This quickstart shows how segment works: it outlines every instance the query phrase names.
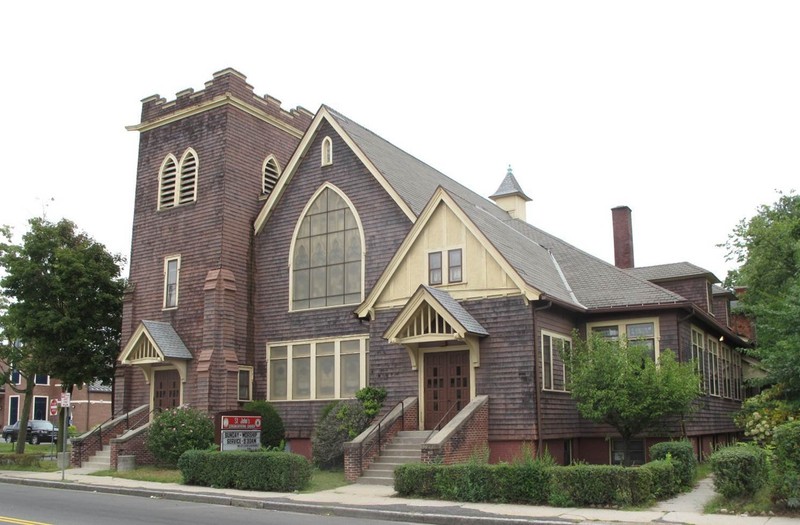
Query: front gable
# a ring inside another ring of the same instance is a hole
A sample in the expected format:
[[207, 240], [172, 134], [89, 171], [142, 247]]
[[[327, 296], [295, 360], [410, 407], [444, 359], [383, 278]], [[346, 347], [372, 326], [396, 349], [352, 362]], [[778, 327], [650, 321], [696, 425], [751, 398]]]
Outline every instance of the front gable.
[[[466, 216], [444, 190], [439, 188], [366, 300], [356, 312], [360, 317], [364, 317], [372, 310], [405, 306], [421, 284], [429, 285], [429, 253], [440, 252], [442, 259], [443, 282], [437, 288], [448, 292], [454, 299], [461, 300], [524, 294], [527, 299], [537, 299], [542, 292], [527, 285], [522, 278]], [[461, 250], [462, 274], [459, 282], [449, 282], [447, 276], [448, 250]]]
[[388, 182], [372, 161], [367, 156], [336, 120], [331, 112], [324, 105], [317, 113], [314, 119], [288, 163], [282, 175], [267, 199], [261, 211], [254, 222], [254, 231], [257, 235], [263, 228], [301, 164], [308, 156], [309, 162], [319, 162], [323, 165], [334, 165], [336, 161], [336, 152], [328, 152], [333, 158], [323, 158], [323, 151], [313, 148], [321, 128], [329, 127], [338, 135], [397, 204], [406, 216], [413, 222], [417, 218], [411, 208]]

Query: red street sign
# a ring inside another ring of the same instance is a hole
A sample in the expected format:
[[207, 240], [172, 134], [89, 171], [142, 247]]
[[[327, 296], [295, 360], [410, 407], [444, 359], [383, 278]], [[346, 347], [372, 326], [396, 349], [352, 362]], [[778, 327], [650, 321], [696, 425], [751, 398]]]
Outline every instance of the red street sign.
[[50, 407], [49, 411], [51, 416], [53, 416], [57, 415], [58, 411], [58, 407], [59, 403], [58, 399], [53, 398], [55, 399], [51, 399], [50, 403]]

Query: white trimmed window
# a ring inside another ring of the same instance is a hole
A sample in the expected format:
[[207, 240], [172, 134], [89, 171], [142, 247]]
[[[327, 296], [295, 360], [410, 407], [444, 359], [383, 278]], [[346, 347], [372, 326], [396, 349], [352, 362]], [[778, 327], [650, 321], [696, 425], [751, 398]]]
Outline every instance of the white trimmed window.
[[177, 308], [178, 304], [178, 299], [180, 268], [180, 255], [166, 257], [164, 261], [164, 294], [163, 309]]
[[21, 383], [21, 374], [19, 370], [15, 368], [14, 369], [12, 364], [12, 368], [10, 376], [10, 383], [14, 385], [20, 385]]
[[194, 202], [197, 196], [198, 162], [198, 156], [191, 147], [184, 152], [179, 163], [174, 155], [170, 154], [163, 160], [159, 173], [158, 210], [173, 208], [177, 206]]
[[433, 286], [444, 284], [444, 276], [447, 276], [447, 284], [456, 284], [464, 281], [463, 251], [461, 247], [444, 251], [433, 251], [428, 253], [428, 284]]
[[49, 385], [49, 376], [46, 374], [36, 374], [34, 377], [34, 381], [35, 385]]
[[280, 173], [280, 169], [276, 159], [275, 159], [273, 155], [269, 155], [264, 162], [262, 172], [262, 191], [263, 195], [268, 196], [272, 191], [277, 183]]
[[358, 338], [330, 339], [275, 344], [268, 347], [268, 374], [269, 380], [268, 399], [273, 401], [284, 400], [303, 400], [352, 398], [358, 390], [367, 385], [367, 368], [368, 340], [365, 336]]
[[240, 366], [238, 373], [238, 401], [251, 401], [253, 398], [252, 394], [253, 386], [253, 367], [245, 366]]
[[175, 157], [170, 154], [165, 159], [162, 164], [159, 175], [159, 209], [164, 209], [174, 207], [176, 199], [177, 175], [177, 169], [178, 163]]
[[331, 138], [326, 136], [323, 140], [321, 146], [321, 165], [323, 166], [332, 165], [332, 142]]
[[19, 404], [20, 400], [20, 396], [9, 396], [9, 406], [8, 423], [9, 425], [13, 424], [17, 422], [19, 418], [19, 410], [20, 406]]
[[712, 337], [708, 337], [706, 349], [708, 355], [710, 394], [714, 396], [721, 396], [720, 364], [719, 351], [719, 344], [718, 340]]
[[571, 338], [563, 335], [542, 330], [541, 352], [542, 358], [542, 386], [543, 390], [561, 391], [566, 392], [569, 378], [564, 356], [565, 352], [570, 349], [572, 343]]
[[591, 332], [611, 340], [619, 340], [620, 337], [624, 337], [628, 345], [642, 347], [646, 349], [651, 358], [657, 360], [660, 354], [659, 341], [659, 326], [658, 319], [654, 318], [647, 318], [645, 319], [635, 319], [619, 321], [595, 323], [588, 324], [587, 327]]
[[692, 358], [695, 364], [695, 369], [698, 373], [700, 377], [700, 388], [703, 393], [709, 393], [709, 383], [707, 357], [705, 347], [705, 336], [703, 332], [693, 326], [691, 330], [692, 346]]
[[364, 252], [363, 230], [353, 204], [333, 185], [325, 184], [312, 198], [296, 228], [292, 245], [291, 268], [291, 311], [334, 306], [357, 304], [362, 301]]
[[34, 396], [34, 400], [32, 409], [32, 419], [37, 420], [46, 420], [48, 417], [48, 396]]
[[198, 161], [197, 156], [194, 150], [189, 147], [184, 154], [180, 163], [180, 191], [178, 204], [186, 204], [196, 201], [196, 196], [198, 169]]

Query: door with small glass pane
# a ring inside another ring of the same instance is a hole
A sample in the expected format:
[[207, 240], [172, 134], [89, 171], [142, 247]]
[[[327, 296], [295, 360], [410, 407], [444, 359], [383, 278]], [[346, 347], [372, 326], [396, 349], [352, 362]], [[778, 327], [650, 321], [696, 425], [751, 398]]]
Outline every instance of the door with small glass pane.
[[169, 370], [162, 370], [154, 372], [154, 408], [157, 410], [163, 410], [177, 407], [180, 403], [180, 376], [178, 370], [173, 369]]
[[469, 351], [424, 353], [424, 375], [423, 379], [424, 401], [424, 425], [426, 430], [432, 430], [436, 425], [442, 426], [452, 419], [470, 400], [470, 380]]

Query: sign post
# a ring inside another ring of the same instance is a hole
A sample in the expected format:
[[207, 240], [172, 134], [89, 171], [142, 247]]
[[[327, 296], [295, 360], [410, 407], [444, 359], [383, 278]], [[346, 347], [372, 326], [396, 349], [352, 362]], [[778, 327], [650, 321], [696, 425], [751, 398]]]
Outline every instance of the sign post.
[[261, 433], [262, 417], [259, 415], [221, 415], [221, 429], [221, 451], [227, 451], [242, 450], [255, 451], [261, 449]]
[[71, 402], [71, 398], [70, 394], [63, 391], [60, 400], [60, 404], [64, 411], [64, 417], [61, 430], [62, 440], [62, 451], [63, 453], [61, 461], [62, 471], [62, 480], [64, 482], [66, 465], [68, 461], [67, 452], [68, 431], [69, 417], [69, 411]]

